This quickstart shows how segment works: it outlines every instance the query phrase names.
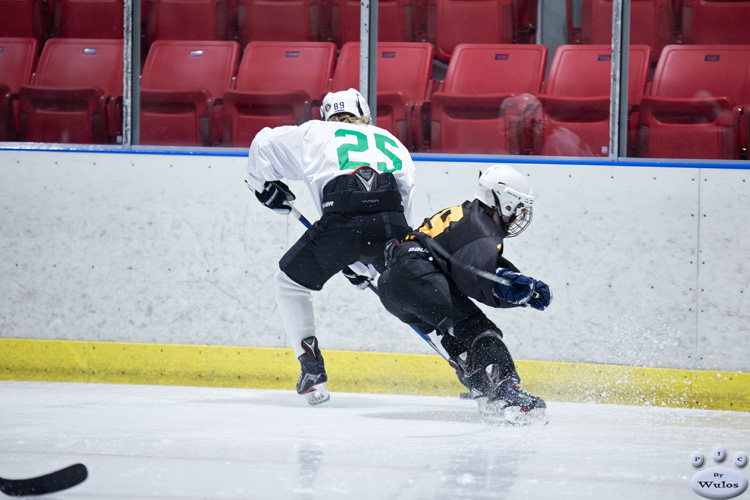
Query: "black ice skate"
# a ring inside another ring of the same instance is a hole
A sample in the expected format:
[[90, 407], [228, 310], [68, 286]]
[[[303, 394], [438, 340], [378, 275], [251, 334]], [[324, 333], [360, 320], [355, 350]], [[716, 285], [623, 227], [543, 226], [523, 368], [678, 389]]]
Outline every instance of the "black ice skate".
[[317, 405], [327, 402], [331, 397], [326, 385], [327, 379], [322, 354], [319, 349], [316, 337], [306, 337], [300, 342], [304, 352], [298, 359], [301, 365], [301, 371], [297, 385], [297, 392], [305, 397], [306, 401], [311, 405]]
[[500, 417], [512, 424], [519, 425], [525, 425], [547, 423], [546, 414], [546, 405], [543, 400], [521, 389], [519, 380], [513, 377], [500, 379], [500, 365], [492, 364], [485, 367], [485, 374], [492, 388], [487, 395], [476, 389], [472, 389], [472, 398], [477, 401], [479, 410], [482, 414], [494, 417]]

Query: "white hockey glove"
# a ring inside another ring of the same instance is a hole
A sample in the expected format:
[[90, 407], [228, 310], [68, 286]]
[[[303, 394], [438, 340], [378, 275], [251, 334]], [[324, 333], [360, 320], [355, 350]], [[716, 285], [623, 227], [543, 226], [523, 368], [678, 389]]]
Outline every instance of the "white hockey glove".
[[291, 210], [289, 202], [294, 201], [296, 197], [285, 183], [278, 181], [266, 181], [262, 192], [255, 191], [256, 198], [265, 206], [278, 213], [285, 215], [289, 214]]
[[345, 268], [342, 272], [345, 277], [357, 288], [360, 290], [363, 290], [369, 287], [374, 281], [373, 277], [358, 274], [349, 268]]

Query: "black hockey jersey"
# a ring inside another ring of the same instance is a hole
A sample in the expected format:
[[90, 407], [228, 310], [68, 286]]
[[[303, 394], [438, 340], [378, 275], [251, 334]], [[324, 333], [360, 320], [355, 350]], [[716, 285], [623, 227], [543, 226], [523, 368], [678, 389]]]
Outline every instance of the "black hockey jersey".
[[[497, 299], [492, 292], [494, 282], [480, 277], [464, 266], [469, 265], [489, 273], [494, 274], [498, 266], [518, 271], [514, 265], [502, 257], [504, 232], [502, 226], [497, 224], [479, 201], [475, 199], [444, 210], [425, 220], [415, 231], [406, 237], [404, 241], [418, 241], [430, 254], [442, 271], [454, 281], [461, 292], [485, 304], [495, 307], [511, 307], [512, 305]], [[430, 245], [428, 238], [432, 239], [450, 254], [450, 258]]]

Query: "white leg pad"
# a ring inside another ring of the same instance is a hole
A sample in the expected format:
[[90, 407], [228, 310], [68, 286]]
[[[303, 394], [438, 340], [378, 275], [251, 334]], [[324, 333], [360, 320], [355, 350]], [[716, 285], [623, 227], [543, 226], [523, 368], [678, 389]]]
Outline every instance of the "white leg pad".
[[279, 271], [275, 276], [275, 287], [276, 299], [283, 326], [287, 336], [295, 352], [296, 359], [304, 353], [301, 344], [302, 339], [316, 335], [314, 321], [314, 315], [311, 290], [295, 282], [283, 271]]

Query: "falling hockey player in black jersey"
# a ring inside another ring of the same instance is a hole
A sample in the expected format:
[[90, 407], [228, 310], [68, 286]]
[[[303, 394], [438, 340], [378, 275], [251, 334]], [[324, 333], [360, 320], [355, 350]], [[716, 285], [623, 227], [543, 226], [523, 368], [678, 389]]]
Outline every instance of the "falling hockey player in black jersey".
[[[527, 306], [542, 311], [550, 305], [552, 294], [547, 284], [522, 274], [512, 263], [503, 257], [504, 240], [518, 235], [528, 227], [532, 219], [534, 192], [526, 177], [507, 164], [490, 166], [481, 177], [475, 199], [444, 210], [425, 220], [417, 230], [399, 241], [391, 240], [387, 247], [387, 263], [378, 283], [381, 301], [388, 311], [423, 334], [437, 332], [461, 383], [470, 389], [471, 397], [477, 401], [481, 412], [502, 417], [514, 423], [528, 423], [545, 419], [545, 402], [521, 389], [520, 382], [512, 357], [502, 339], [502, 332], [471, 299], [493, 307], [502, 308]], [[499, 277], [495, 282], [478, 275], [484, 272]]]

